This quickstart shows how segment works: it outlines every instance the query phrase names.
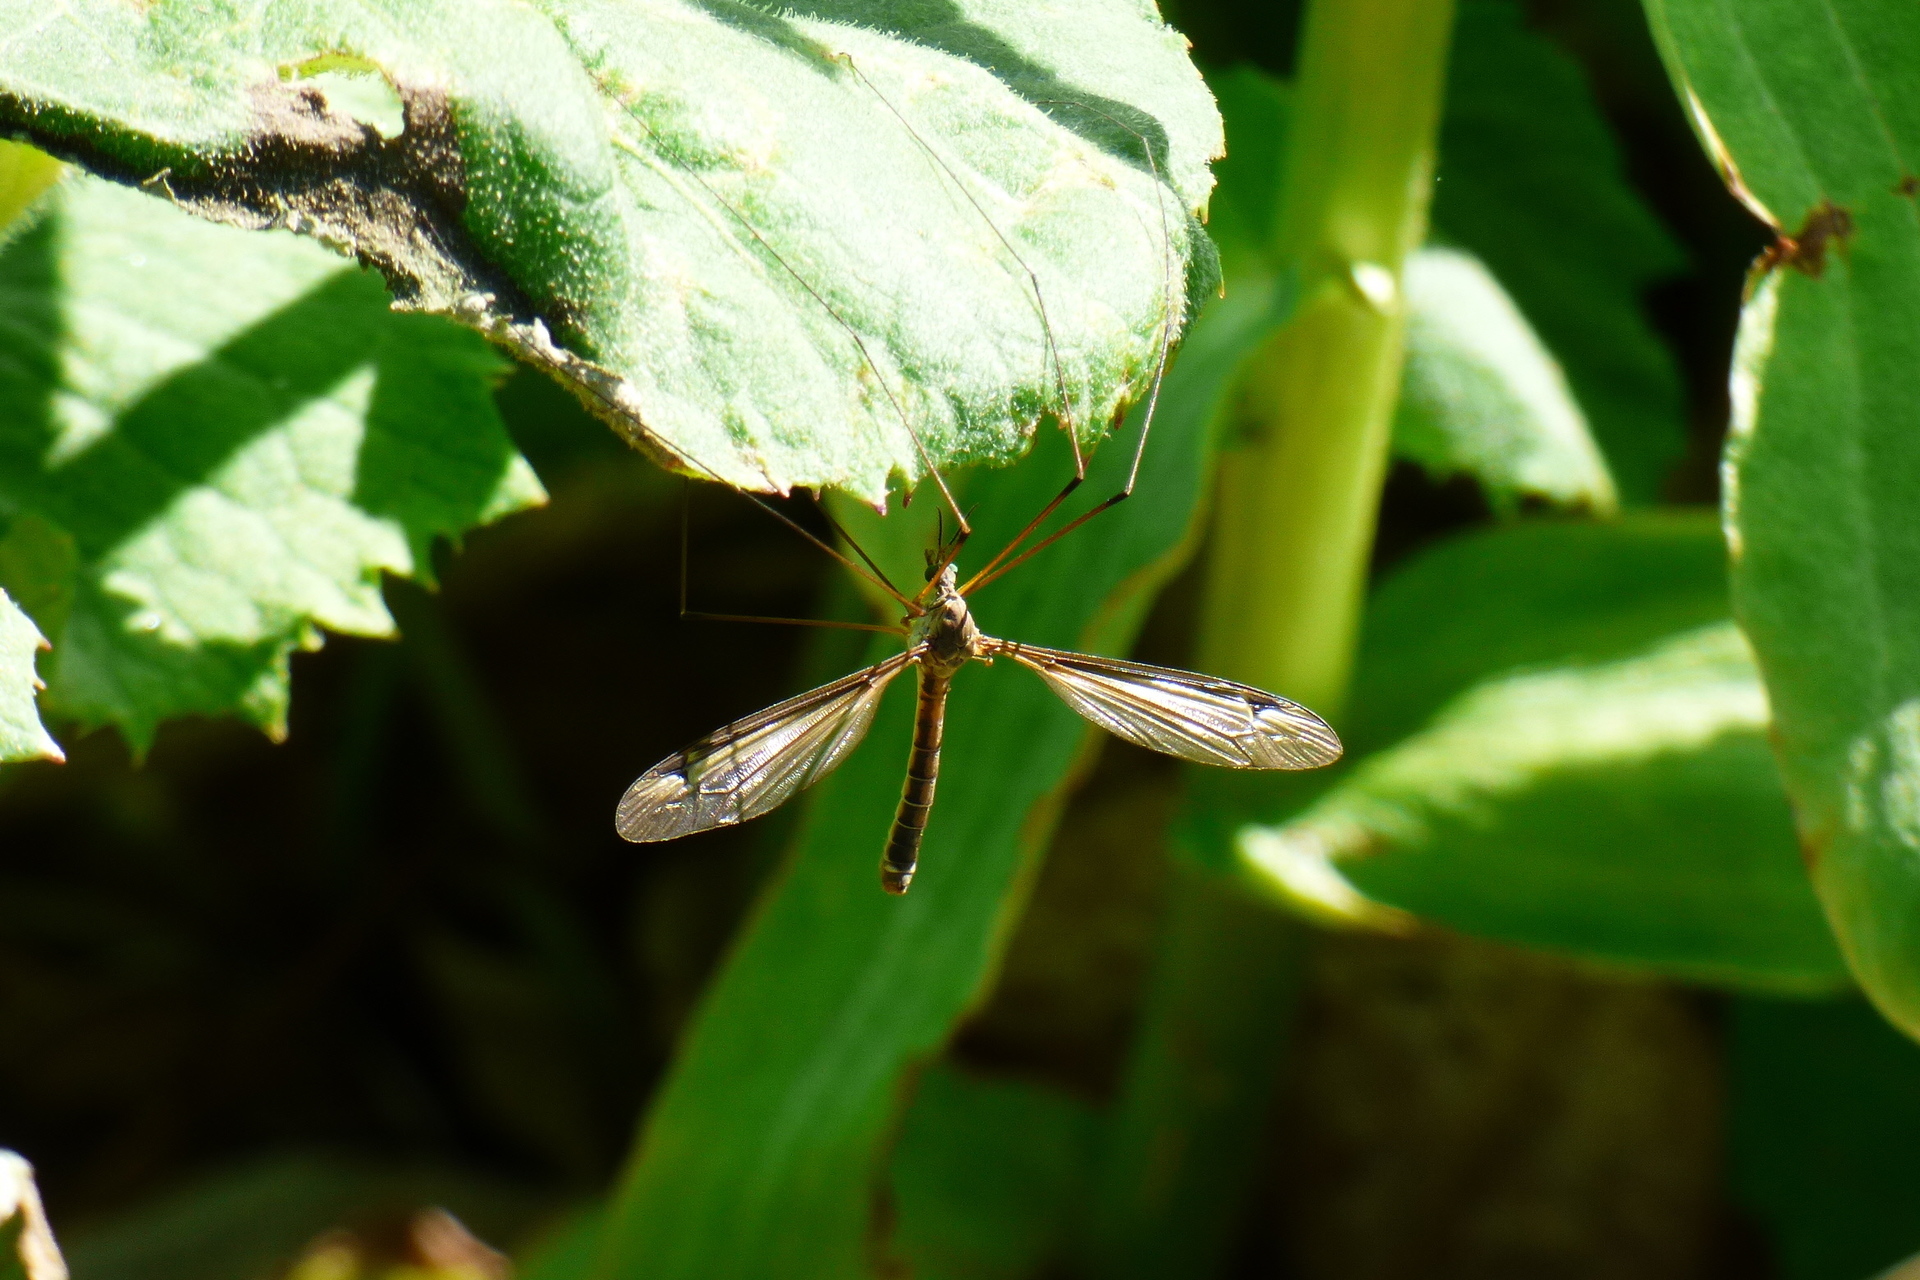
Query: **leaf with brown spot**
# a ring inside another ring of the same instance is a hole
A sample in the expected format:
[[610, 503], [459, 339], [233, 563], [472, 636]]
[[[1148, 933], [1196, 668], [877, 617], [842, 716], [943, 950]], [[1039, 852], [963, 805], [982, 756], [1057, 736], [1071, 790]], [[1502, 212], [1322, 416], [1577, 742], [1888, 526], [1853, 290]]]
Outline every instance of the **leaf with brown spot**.
[[1735, 614], [1753, 643], [1777, 727], [1777, 751], [1822, 900], [1856, 976], [1884, 1013], [1911, 1035], [1920, 1032], [1920, 757], [1920, 401], [1912, 393], [1920, 356], [1920, 222], [1903, 188], [1920, 152], [1920, 81], [1913, 73], [1913, 50], [1920, 47], [1920, 10], [1902, 0], [1741, 0], [1656, 0], [1648, 6], [1667, 64], [1702, 129], [1735, 159], [1747, 185], [1781, 226], [1801, 224], [1794, 253], [1767, 265], [1744, 308], [1732, 375], [1733, 418], [1723, 472], [1723, 521], [1731, 548]]

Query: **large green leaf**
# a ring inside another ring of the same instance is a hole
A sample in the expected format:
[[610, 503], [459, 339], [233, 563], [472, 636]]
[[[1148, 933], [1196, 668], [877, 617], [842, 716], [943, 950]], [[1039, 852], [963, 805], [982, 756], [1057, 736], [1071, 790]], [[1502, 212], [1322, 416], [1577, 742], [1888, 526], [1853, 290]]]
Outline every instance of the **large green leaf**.
[[502, 363], [478, 339], [431, 317], [392, 314], [378, 281], [311, 243], [284, 234], [250, 235], [193, 218], [158, 200], [93, 178], [67, 182], [43, 218], [0, 252], [0, 581], [52, 641], [45, 707], [84, 725], [117, 724], [141, 747], [167, 715], [236, 712], [276, 733], [285, 725], [289, 652], [319, 644], [319, 627], [378, 636], [393, 628], [380, 595], [381, 572], [425, 574], [432, 540], [542, 499], [541, 488], [508, 439], [489, 395]]
[[1846, 972], [1797, 858], [1788, 809], [1766, 744], [1767, 702], [1744, 641], [1729, 622], [1667, 640], [1624, 660], [1495, 678], [1462, 695], [1422, 732], [1365, 760], [1340, 786], [1285, 826], [1243, 830], [1239, 848], [1246, 862], [1301, 903], [1368, 921], [1395, 924], [1379, 903], [1475, 934], [1713, 981], [1815, 989], [1845, 984]]
[[1734, 413], [1724, 494], [1737, 612], [1753, 643], [1773, 702], [1779, 752], [1814, 879], [1854, 969], [1877, 1005], [1911, 1034], [1920, 1035], [1920, 509], [1920, 400], [1912, 394], [1920, 348], [1920, 11], [1900, 0], [1748, 0], [1661, 0], [1648, 6], [1671, 73], [1709, 151], [1752, 208], [1792, 241], [1787, 258], [1758, 281], [1743, 315], [1733, 378]]
[[[939, 795], [917, 880], [904, 900], [880, 893], [875, 867], [899, 794], [913, 707], [899, 689], [882, 708], [867, 743], [816, 790], [790, 863], [775, 881], [713, 987], [644, 1126], [638, 1153], [609, 1218], [596, 1275], [670, 1277], [850, 1276], [864, 1274], [871, 1252], [889, 1248], [870, 1221], [892, 1123], [910, 1067], [936, 1053], [954, 1022], [981, 993], [1090, 730], [1031, 674], [1006, 663], [961, 674], [949, 709]], [[1235, 362], [1190, 346], [1169, 378], [1141, 486], [1133, 498], [975, 598], [980, 625], [997, 635], [1072, 647], [1124, 647], [1150, 588], [1185, 554], [1205, 470], [1209, 424]], [[1066, 448], [1052, 437], [1029, 466], [972, 475], [966, 498], [978, 513], [976, 564], [1036, 511], [1066, 475]], [[1124, 476], [1130, 450], [1110, 449], [1098, 458], [1086, 492], [1104, 496]]]
[[41, 723], [34, 696], [42, 686], [35, 672], [35, 656], [47, 643], [33, 623], [0, 588], [0, 763], [31, 759], [62, 759], [64, 755]]
[[1456, 539], [1409, 563], [1382, 586], [1371, 602], [1351, 711], [1339, 726], [1350, 751], [1344, 768], [1248, 793], [1226, 780], [1203, 786], [1197, 834], [1290, 905], [1319, 917], [1397, 929], [1417, 914], [1467, 931], [1703, 980], [1804, 988], [1842, 983], [1845, 974], [1798, 861], [1783, 793], [1765, 745], [1766, 701], [1742, 641], [1729, 625], [1718, 530], [1702, 516], [1643, 516], [1611, 524], [1533, 524]]
[[1211, 253], [1193, 215], [1205, 208], [1220, 122], [1179, 37], [1142, 4], [1087, 0], [1040, 6], [975, 1], [922, 8], [857, 0], [803, 6], [604, 0], [242, 0], [220, 9], [80, 0], [50, 15], [36, 0], [7, 0], [0, 13], [10, 37], [0, 64], [0, 122], [49, 150], [225, 222], [303, 230], [380, 268], [402, 304], [456, 316], [563, 379], [634, 441], [690, 469], [756, 488], [835, 484], [879, 501], [893, 472], [921, 473], [909, 422], [938, 462], [1017, 457], [1064, 388], [1083, 438], [1095, 439], [1152, 368], [1162, 327], [1183, 321], [1188, 276], [1204, 291]]
[[1369, 603], [1352, 700], [1341, 727], [1352, 760], [1398, 741], [1421, 728], [1449, 701], [1490, 676], [1575, 662], [1594, 665], [1627, 657], [1666, 637], [1725, 619], [1727, 612], [1724, 553], [1713, 522], [1704, 513], [1668, 512], [1597, 523], [1544, 521], [1450, 539], [1404, 564], [1377, 589]]
[[1644, 503], [1658, 498], [1662, 479], [1685, 445], [1680, 389], [1672, 357], [1648, 324], [1640, 301], [1647, 285], [1678, 270], [1684, 261], [1672, 240], [1625, 180], [1617, 148], [1577, 63], [1523, 23], [1518, 6], [1506, 0], [1463, 0], [1456, 28], [1432, 217], [1437, 234], [1482, 258], [1562, 365], [1626, 501]]

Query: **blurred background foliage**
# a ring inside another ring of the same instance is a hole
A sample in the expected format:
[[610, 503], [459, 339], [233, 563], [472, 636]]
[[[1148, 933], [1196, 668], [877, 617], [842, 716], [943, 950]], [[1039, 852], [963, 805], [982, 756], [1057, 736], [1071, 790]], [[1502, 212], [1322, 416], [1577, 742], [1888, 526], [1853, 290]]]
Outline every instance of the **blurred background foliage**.
[[[1370, 573], [1376, 587], [1344, 735], [1365, 764], [1253, 796], [1145, 754], [1107, 740], [1073, 783], [987, 997], [969, 1010], [893, 1125], [877, 1215], [889, 1256], [921, 1276], [1706, 1277], [1860, 1280], [1920, 1248], [1920, 1053], [1856, 998], [1801, 875], [1745, 652], [1731, 636], [1713, 516], [1732, 344], [1746, 270], [1770, 237], [1728, 194], [1694, 140], [1638, 6], [1615, 0], [1463, 0], [1453, 37], [1429, 246], [1409, 266], [1409, 361]], [[610, 831], [611, 804], [637, 771], [694, 736], [857, 660], [840, 638], [676, 619], [682, 489], [524, 368], [499, 382], [498, 414], [551, 500], [431, 548], [434, 589], [387, 578], [398, 642], [340, 636], [295, 657], [286, 741], [229, 719], [167, 719], [140, 761], [115, 730], [62, 734], [69, 760], [0, 769], [0, 1144], [30, 1154], [77, 1280], [507, 1274], [506, 1251], [529, 1277], [590, 1275], [604, 1198], [714, 971], [803, 820], [798, 812], [664, 846], [626, 847]], [[1300, 22], [1299, 7], [1190, 0], [1171, 7], [1228, 120], [1212, 220], [1229, 283], [1257, 293]], [[1126, 1114], [1143, 1034], [1221, 1057], [1226, 1122], [1188, 1128], [1185, 1225], [1132, 1255], [1109, 1118]], [[857, 607], [823, 559], [746, 503], [702, 486], [688, 500], [695, 606], [788, 617]], [[1571, 765], [1550, 731], [1594, 700], [1698, 688], [1714, 682], [1712, 745], [1676, 773], [1665, 739]], [[1162, 1015], [1184, 979], [1155, 954], [1182, 910], [1229, 934], [1247, 985], [1213, 984], [1180, 1028]], [[1484, 805], [1436, 806], [1413, 835], [1374, 816], [1436, 791], [1432, 770], [1516, 741], [1505, 697], [1542, 717], [1502, 778], [1449, 781]], [[1159, 590], [1133, 651], [1148, 661], [1192, 663], [1205, 552]], [[1178, 889], [1236, 854], [1270, 867], [1267, 890], [1337, 928], [1274, 928], [1272, 908]], [[1509, 614], [1448, 613], [1466, 587], [1498, 595]], [[1614, 896], [1596, 863], [1626, 848], [1637, 867]], [[1368, 861], [1340, 872], [1341, 839], [1366, 843]], [[1607, 525], [1554, 514], [1621, 510]], [[1459, 883], [1418, 870], [1441, 856]]]

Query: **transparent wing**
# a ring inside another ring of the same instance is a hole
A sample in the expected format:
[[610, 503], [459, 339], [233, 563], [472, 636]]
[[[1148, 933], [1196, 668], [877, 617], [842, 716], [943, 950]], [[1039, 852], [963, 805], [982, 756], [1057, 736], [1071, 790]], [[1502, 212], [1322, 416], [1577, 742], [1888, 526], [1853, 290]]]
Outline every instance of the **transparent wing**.
[[1199, 763], [1246, 769], [1308, 769], [1333, 763], [1343, 752], [1338, 736], [1321, 718], [1303, 706], [1255, 688], [1211, 676], [1155, 666], [998, 640], [994, 651], [1035, 670], [1065, 702], [1089, 721], [1139, 746]]
[[909, 664], [912, 655], [905, 653], [729, 724], [657, 764], [634, 782], [617, 805], [616, 831], [632, 842], [666, 841], [713, 827], [736, 824], [771, 811], [836, 767], [867, 733], [886, 685]]

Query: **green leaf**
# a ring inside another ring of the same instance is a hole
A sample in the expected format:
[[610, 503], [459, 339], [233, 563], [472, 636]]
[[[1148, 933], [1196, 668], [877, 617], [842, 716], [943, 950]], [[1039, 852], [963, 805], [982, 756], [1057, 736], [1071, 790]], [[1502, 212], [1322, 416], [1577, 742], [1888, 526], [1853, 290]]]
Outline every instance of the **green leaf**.
[[974, 1080], [946, 1066], [935, 1065], [922, 1074], [891, 1164], [899, 1249], [917, 1276], [929, 1280], [1022, 1280], [1063, 1264], [1079, 1223], [1098, 1130], [1092, 1107], [1057, 1092], [1024, 1083]]
[[1409, 562], [1370, 601], [1352, 708], [1340, 723], [1348, 761], [1316, 775], [1276, 780], [1198, 776], [1185, 830], [1203, 858], [1235, 864], [1288, 904], [1318, 917], [1402, 929], [1414, 913], [1467, 931], [1704, 980], [1791, 987], [1831, 986], [1845, 978], [1794, 850], [1789, 814], [1765, 746], [1766, 701], [1727, 615], [1721, 544], [1713, 522], [1696, 515], [1645, 515], [1606, 524], [1530, 523], [1454, 539]]
[[1652, 969], [1696, 980], [1817, 989], [1844, 984], [1847, 975], [1797, 859], [1788, 810], [1766, 745], [1766, 698], [1738, 629], [1725, 623], [1672, 638], [1624, 661], [1527, 673], [1489, 681], [1455, 700], [1428, 728], [1362, 762], [1337, 788], [1284, 827], [1250, 827], [1239, 835], [1242, 859], [1295, 902], [1366, 922], [1397, 923], [1379, 903], [1474, 934]]
[[1919, 1250], [1920, 1169], [1905, 1155], [1920, 1144], [1920, 1052], [1861, 1001], [1793, 1002], [1744, 998], [1732, 1002], [1728, 1039], [1728, 1179], [1733, 1200], [1767, 1236], [1774, 1273], [1782, 1280], [1864, 1280]]
[[1350, 706], [1335, 722], [1346, 750], [1342, 761], [1328, 769], [1282, 775], [1196, 771], [1189, 780], [1193, 795], [1181, 813], [1179, 850], [1224, 872], [1237, 866], [1238, 829], [1249, 822], [1277, 826], [1294, 817], [1362, 760], [1417, 733], [1451, 700], [1485, 680], [1518, 670], [1622, 659], [1674, 634], [1723, 620], [1728, 616], [1723, 545], [1710, 518], [1662, 512], [1609, 522], [1529, 522], [1446, 540], [1399, 567], [1368, 599]]
[[1500, 285], [1477, 259], [1451, 249], [1426, 248], [1409, 259], [1402, 284], [1408, 303], [1407, 351], [1394, 428], [1394, 453], [1423, 466], [1435, 479], [1463, 473], [1478, 478], [1495, 510], [1512, 513], [1523, 496], [1538, 496], [1557, 505], [1609, 512], [1617, 505], [1613, 482], [1559, 368]]
[[67, 1280], [68, 1272], [46, 1216], [30, 1164], [14, 1152], [0, 1149], [0, 1278], [7, 1280]]
[[287, 235], [248, 235], [190, 217], [153, 198], [84, 177], [65, 184], [42, 221], [0, 251], [0, 581], [54, 640], [45, 707], [83, 725], [116, 724], [141, 748], [165, 716], [237, 713], [277, 734], [284, 730], [289, 652], [319, 645], [319, 628], [380, 636], [393, 630], [379, 591], [382, 572], [427, 575], [433, 540], [543, 499], [537, 480], [509, 442], [490, 397], [502, 363], [476, 338], [429, 317], [391, 314], [377, 281], [316, 246]]
[[1457, 20], [1432, 217], [1438, 235], [1481, 258], [1560, 362], [1626, 501], [1641, 504], [1657, 499], [1664, 476], [1684, 448], [1683, 406], [1673, 358], [1648, 324], [1640, 302], [1647, 286], [1684, 266], [1679, 249], [1625, 179], [1618, 149], [1576, 62], [1522, 22], [1519, 6], [1503, 0], [1463, 0]]
[[35, 672], [35, 654], [48, 645], [30, 618], [0, 588], [0, 763], [33, 759], [64, 760], [63, 752], [41, 723], [34, 696], [42, 686]]
[[21, 144], [0, 140], [0, 242], [4, 242], [23, 222], [23, 215], [61, 177], [64, 167], [51, 157], [33, 148]]
[[0, 69], [0, 123], [100, 173], [153, 187], [205, 216], [249, 227], [292, 226], [378, 266], [402, 304], [458, 317], [569, 384], [630, 438], [664, 460], [747, 487], [839, 486], [880, 502], [893, 473], [922, 474], [909, 422], [938, 463], [1015, 458], [1065, 386], [1079, 433], [1093, 441], [1151, 373], [1162, 333], [1211, 282], [1211, 252], [1198, 228], [1220, 142], [1218, 117], [1179, 37], [1143, 5], [1086, 0], [1043, 6], [695, 6], [591, 0], [472, 0], [243, 6], [244, 19], [194, 9], [81, 0], [49, 18], [36, 0], [7, 0], [0, 12], [12, 37]]
[[[1616, 502], [1612, 480], [1558, 366], [1501, 286], [1477, 260], [1456, 250], [1431, 248], [1410, 257], [1403, 282], [1409, 312], [1403, 383], [1394, 425], [1393, 452], [1440, 477], [1466, 473], [1481, 482], [1495, 508], [1509, 512], [1521, 496], [1609, 512]], [[1269, 255], [1284, 167], [1288, 112], [1286, 85], [1245, 65], [1213, 76], [1230, 140], [1229, 156], [1217, 166], [1219, 183], [1210, 230], [1220, 247], [1229, 304], [1240, 294], [1272, 290], [1276, 272]], [[1271, 316], [1273, 330], [1286, 321], [1290, 307]]]
[[1376, 590], [1368, 605], [1351, 706], [1340, 727], [1352, 760], [1417, 731], [1460, 693], [1491, 677], [1522, 669], [1608, 662], [1632, 656], [1664, 638], [1727, 618], [1725, 555], [1716, 526], [1704, 513], [1662, 512], [1606, 522], [1540, 521], [1452, 538], [1404, 564]]
[[519, 1280], [576, 1280], [591, 1274], [605, 1225], [605, 1208], [597, 1204], [574, 1213], [542, 1233], [529, 1245], [515, 1254], [513, 1275]]
[[[869, 1219], [905, 1072], [934, 1055], [957, 1019], [979, 998], [1091, 730], [1029, 673], [1006, 663], [961, 674], [949, 707], [938, 799], [913, 892], [894, 900], [878, 889], [876, 863], [899, 796], [913, 706], [901, 688], [883, 705], [867, 742], [815, 790], [791, 861], [771, 886], [710, 990], [644, 1126], [636, 1159], [614, 1201], [596, 1274], [716, 1278], [861, 1275], [875, 1244]], [[996, 635], [1072, 647], [1123, 648], [1152, 589], [1187, 553], [1208, 456], [1209, 424], [1235, 363], [1190, 346], [1169, 376], [1140, 486], [1133, 498], [976, 597], [979, 624]], [[1057, 437], [1047, 437], [1029, 466], [972, 475], [966, 494], [978, 528], [963, 564], [979, 565], [1038, 510], [1069, 473], [1065, 447]], [[1122, 446], [1102, 453], [1083, 492], [1100, 498], [1119, 486], [1132, 452]]]
[[1740, 5], [1666, 0], [1649, 6], [1668, 66], [1709, 152], [1747, 200], [1785, 236], [1784, 264], [1759, 280], [1743, 313], [1733, 376], [1734, 413], [1723, 490], [1737, 614], [1754, 644], [1774, 708], [1777, 747], [1813, 878], [1857, 976], [1881, 1010], [1910, 1033], [1920, 1037], [1920, 570], [1920, 508], [1914, 503], [1913, 478], [1920, 473], [1920, 403], [1912, 394], [1914, 368], [1920, 367], [1920, 159], [1920, 12], [1896, 0], [1762, 0]]

